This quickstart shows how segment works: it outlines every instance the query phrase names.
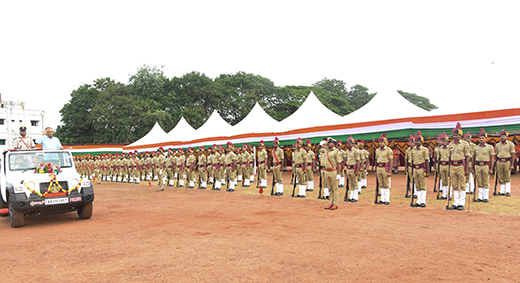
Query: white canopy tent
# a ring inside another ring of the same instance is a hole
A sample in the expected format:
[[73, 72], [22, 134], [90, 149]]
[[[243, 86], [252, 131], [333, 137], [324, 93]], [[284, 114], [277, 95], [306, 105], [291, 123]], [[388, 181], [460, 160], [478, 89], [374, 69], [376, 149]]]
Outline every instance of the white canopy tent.
[[184, 118], [185, 117], [181, 117], [181, 118], [175, 127], [166, 135], [167, 141], [188, 141], [194, 139], [191, 137], [195, 136], [197, 130], [192, 127]]
[[190, 140], [194, 140], [207, 138], [212, 137], [223, 137], [230, 136], [233, 131], [233, 127], [224, 120], [215, 109], [208, 119], [200, 128], [196, 130], [192, 137], [186, 137]]
[[259, 133], [278, 132], [280, 127], [280, 122], [277, 121], [264, 111], [262, 107], [256, 102], [254, 106], [245, 118], [234, 126], [233, 127], [233, 135], [238, 135], [246, 133]]
[[318, 126], [329, 125], [337, 123], [342, 118], [340, 115], [336, 114], [330, 110], [323, 104], [318, 99], [315, 94], [311, 91], [306, 99], [300, 107], [291, 115], [280, 122], [280, 126], [279, 131], [281, 132], [288, 131], [296, 129], [314, 127]]
[[153, 127], [149, 132], [149, 133], [137, 141], [127, 146], [139, 146], [164, 142], [167, 138], [167, 134], [166, 133], [157, 122], [156, 122]]

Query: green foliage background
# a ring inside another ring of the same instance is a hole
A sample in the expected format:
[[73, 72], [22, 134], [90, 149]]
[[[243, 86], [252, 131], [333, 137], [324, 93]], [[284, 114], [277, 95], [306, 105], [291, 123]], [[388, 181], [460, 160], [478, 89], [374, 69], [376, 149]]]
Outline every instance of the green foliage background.
[[[360, 108], [372, 99], [376, 93], [369, 93], [368, 88], [360, 85], [354, 85], [349, 89], [346, 83], [340, 80], [324, 78], [310, 86], [291, 86], [277, 87], [271, 80], [257, 75], [240, 72], [233, 74], [224, 74], [212, 79], [198, 72], [191, 72], [179, 77], [167, 78], [161, 69], [145, 65], [137, 70], [136, 74], [130, 76], [127, 84], [121, 83], [108, 78], [97, 79], [91, 84], [85, 84], [72, 91], [70, 100], [60, 111], [63, 125], [57, 128], [55, 134], [65, 144], [129, 144], [139, 139], [148, 133], [157, 121], [166, 132], [171, 130], [183, 115], [191, 126], [197, 129], [208, 119], [212, 112], [216, 109], [225, 121], [233, 125], [241, 121], [250, 111], [257, 101], [270, 116], [279, 121], [283, 120], [297, 110], [312, 90], [319, 100], [332, 111], [343, 116]], [[399, 91], [406, 99], [424, 109], [429, 110], [437, 108], [426, 98], [410, 93]]]

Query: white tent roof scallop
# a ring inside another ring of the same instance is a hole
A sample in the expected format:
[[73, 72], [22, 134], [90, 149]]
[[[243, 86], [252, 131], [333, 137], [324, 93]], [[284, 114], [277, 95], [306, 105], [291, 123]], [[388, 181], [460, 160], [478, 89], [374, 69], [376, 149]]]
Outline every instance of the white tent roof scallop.
[[278, 132], [280, 127], [280, 123], [265, 112], [261, 106], [256, 102], [254, 106], [245, 118], [234, 126], [233, 127], [233, 135], [238, 135], [248, 133], [267, 133]]
[[214, 137], [224, 137], [232, 135], [233, 130], [232, 126], [225, 121], [219, 114], [215, 109], [208, 119], [200, 128], [196, 130], [195, 134], [192, 136], [191, 140]]
[[398, 93], [397, 90], [386, 89], [377, 93], [369, 102], [359, 109], [341, 118], [342, 123], [353, 123], [371, 121], [376, 121], [396, 119], [411, 117], [415, 117], [430, 116], [429, 112], [411, 103]]
[[325, 105], [321, 103], [314, 93], [311, 91], [306, 99], [300, 107], [291, 115], [280, 122], [279, 132], [287, 131], [304, 128], [320, 126], [329, 125], [337, 123], [342, 117], [328, 109]]
[[195, 135], [197, 130], [194, 129], [184, 118], [185, 117], [181, 117], [176, 126], [166, 135], [167, 141], [188, 141], [192, 140]]
[[166, 133], [161, 127], [158, 122], [156, 122], [153, 127], [149, 132], [149, 133], [137, 141], [127, 146], [138, 146], [157, 143], [163, 142], [166, 138]]

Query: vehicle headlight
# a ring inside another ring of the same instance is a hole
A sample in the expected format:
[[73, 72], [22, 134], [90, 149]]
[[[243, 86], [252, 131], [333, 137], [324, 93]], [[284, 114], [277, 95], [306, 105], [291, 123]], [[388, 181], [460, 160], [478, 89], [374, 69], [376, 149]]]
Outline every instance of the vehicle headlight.
[[82, 185], [80, 186], [85, 187], [89, 187], [91, 186], [91, 182], [87, 179], [82, 181]]
[[75, 178], [73, 178], [70, 182], [71, 187], [74, 188], [79, 184], [79, 180]]

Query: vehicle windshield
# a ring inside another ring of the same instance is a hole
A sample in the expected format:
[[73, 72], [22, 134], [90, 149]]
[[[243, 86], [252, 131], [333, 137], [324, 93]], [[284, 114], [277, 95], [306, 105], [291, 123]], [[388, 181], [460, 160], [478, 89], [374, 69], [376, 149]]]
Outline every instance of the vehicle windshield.
[[10, 171], [17, 171], [33, 169], [37, 168], [40, 164], [45, 163], [51, 163], [56, 164], [62, 168], [68, 168], [72, 167], [71, 156], [69, 152], [56, 152], [34, 151], [28, 152], [18, 152], [9, 154], [8, 161]]

